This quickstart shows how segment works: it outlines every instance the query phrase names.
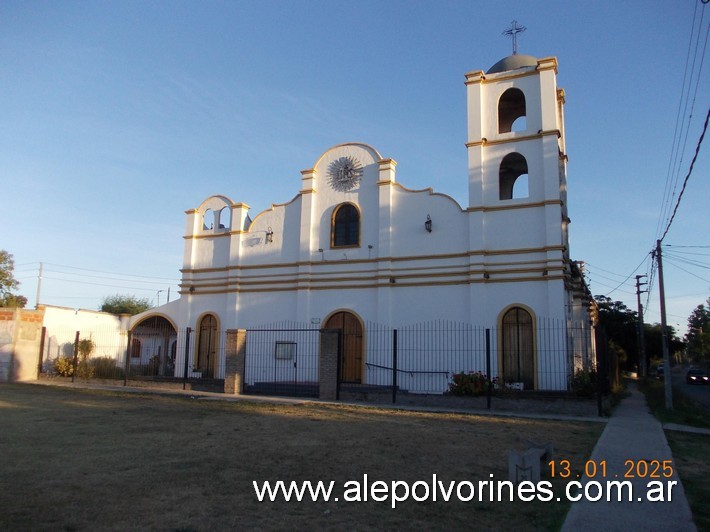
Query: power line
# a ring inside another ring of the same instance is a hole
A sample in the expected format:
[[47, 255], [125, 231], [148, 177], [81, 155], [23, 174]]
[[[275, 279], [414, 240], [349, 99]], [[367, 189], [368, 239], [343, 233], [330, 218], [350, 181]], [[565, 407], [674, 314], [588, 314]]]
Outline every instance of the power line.
[[[687, 85], [689, 91], [692, 81], [694, 66], [689, 73], [689, 68], [695, 33], [698, 9], [701, 9], [700, 23], [698, 25], [698, 35], [695, 39], [697, 56], [697, 45], [704, 16], [704, 11], [696, 2], [691, 24], [691, 30], [686, 57], [684, 72], [676, 116], [676, 120], [666, 178], [659, 217], [655, 234], [658, 235], [664, 219], [666, 219], [674, 195], [678, 177], [676, 167], [676, 161], [682, 160], [682, 153], [680, 149], [680, 139], [682, 135], [681, 130], [686, 129], [685, 119], [688, 101], [685, 97]], [[677, 168], [680, 169], [680, 162], [678, 162]], [[693, 66], [696, 60], [693, 59]], [[690, 81], [688, 79], [690, 73]]]
[[710, 264], [705, 263], [695, 260], [693, 260], [683, 256], [679, 256], [674, 253], [666, 253], [666, 255], [674, 259], [679, 262], [692, 266], [705, 269], [710, 269]]
[[623, 274], [619, 274], [615, 272], [610, 271], [594, 265], [588, 262], [589, 261], [584, 261], [585, 266], [591, 266], [593, 270], [599, 270], [616, 276], [622, 278], [626, 276]]
[[648, 257], [644, 257], [642, 261], [626, 278], [613, 289], [605, 295], [607, 296], [607, 297], [617, 290], [627, 282], [639, 269], [646, 261]]
[[710, 109], [708, 109], [704, 124], [703, 129], [698, 142], [693, 159], [692, 159], [689, 170], [684, 180], [682, 187], [672, 214], [664, 232], [659, 240], [662, 242], [668, 232], [675, 217], [688, 181], [690, 176], [691, 175], [701, 147], [707, 128], [710, 117]]
[[681, 267], [672, 260], [666, 260], [676, 268], [703, 281], [706, 282], [710, 283], [710, 280], [706, 279], [703, 278]]
[[137, 290], [151, 292], [155, 292], [155, 288], [135, 287], [126, 286], [118, 285], [114, 285], [102, 283], [96, 283], [84, 281], [67, 279], [57, 278], [44, 276], [43, 278], [49, 280], [60, 281], [77, 284], [86, 285], [107, 287], [124, 289], [127, 290]]
[[64, 268], [90, 272], [97, 273], [101, 273], [111, 275], [117, 275], [127, 277], [133, 277], [137, 278], [152, 279], [167, 280], [174, 281], [178, 279], [174, 278], [170, 278], [150, 276], [130, 274], [121, 273], [90, 269], [78, 267], [44, 262], [45, 266], [48, 265]]

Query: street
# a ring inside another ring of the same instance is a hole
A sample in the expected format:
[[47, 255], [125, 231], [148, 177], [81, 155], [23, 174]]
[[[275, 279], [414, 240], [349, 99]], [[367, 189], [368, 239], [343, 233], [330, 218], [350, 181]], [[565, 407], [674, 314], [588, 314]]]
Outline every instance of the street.
[[710, 385], [698, 385], [688, 384], [686, 381], [687, 366], [673, 368], [672, 375], [672, 383], [674, 388], [688, 397], [696, 401], [709, 410], [710, 410]]

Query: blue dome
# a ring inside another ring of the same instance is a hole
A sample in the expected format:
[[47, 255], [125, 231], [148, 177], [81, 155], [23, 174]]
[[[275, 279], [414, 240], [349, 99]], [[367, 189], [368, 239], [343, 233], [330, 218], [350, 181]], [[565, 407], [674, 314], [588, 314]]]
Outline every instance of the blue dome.
[[537, 66], [538, 62], [538, 59], [529, 55], [515, 54], [504, 58], [492, 66], [486, 73], [489, 74], [498, 73], [513, 70], [526, 67]]

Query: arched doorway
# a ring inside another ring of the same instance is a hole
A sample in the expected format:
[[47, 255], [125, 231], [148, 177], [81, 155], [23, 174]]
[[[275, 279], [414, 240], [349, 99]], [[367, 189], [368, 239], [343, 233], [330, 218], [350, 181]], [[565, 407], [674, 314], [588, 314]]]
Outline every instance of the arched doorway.
[[145, 376], [174, 376], [174, 363], [171, 359], [169, 351], [171, 343], [175, 343], [177, 339], [177, 333], [175, 328], [169, 320], [162, 316], [151, 316], [144, 319], [134, 326], [131, 331], [130, 365], [133, 371]]
[[207, 314], [201, 319], [199, 327], [197, 356], [195, 361], [194, 370], [202, 373], [202, 378], [213, 378], [216, 360], [218, 340], [217, 321], [216, 317], [211, 314]]
[[522, 307], [512, 307], [503, 314], [501, 325], [501, 338], [502, 372], [505, 382], [523, 383], [524, 389], [529, 390], [535, 389], [535, 352], [532, 315]]
[[360, 320], [352, 313], [345, 311], [341, 311], [332, 315], [327, 321], [324, 328], [327, 329], [338, 329], [342, 331], [342, 355], [340, 373], [340, 382], [349, 383], [362, 383], [363, 361], [363, 332]]

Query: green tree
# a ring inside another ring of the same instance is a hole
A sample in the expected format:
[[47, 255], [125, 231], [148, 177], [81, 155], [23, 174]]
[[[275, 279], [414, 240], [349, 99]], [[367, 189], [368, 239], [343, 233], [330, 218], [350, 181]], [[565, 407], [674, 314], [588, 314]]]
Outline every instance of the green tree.
[[[648, 361], [655, 360], [663, 360], [662, 339], [662, 327], [660, 323], [654, 324], [644, 324], [645, 336], [645, 348]], [[677, 332], [673, 326], [667, 325], [666, 329], [668, 338], [669, 356], [673, 359], [676, 353], [682, 353], [685, 347], [685, 343], [677, 336]]]
[[596, 295], [595, 299], [598, 306], [600, 324], [605, 331], [608, 341], [613, 344], [613, 348], [618, 354], [619, 363], [628, 370], [633, 370], [637, 367], [638, 361], [637, 336], [637, 313], [631, 310], [623, 303], [602, 295]]
[[115, 314], [126, 314], [135, 315], [149, 310], [152, 306], [147, 298], [140, 299], [134, 296], [124, 295], [115, 295], [104, 298], [103, 302], [100, 308], [100, 311]]
[[23, 296], [11, 293], [18, 288], [20, 283], [14, 277], [14, 263], [13, 256], [5, 250], [0, 250], [0, 307], [5, 307], [24, 308], [27, 303], [27, 298]]
[[688, 331], [685, 337], [687, 344], [687, 353], [695, 362], [702, 362], [710, 360], [710, 298], [706, 301], [707, 306], [702, 304], [697, 306], [692, 312], [688, 319]]

